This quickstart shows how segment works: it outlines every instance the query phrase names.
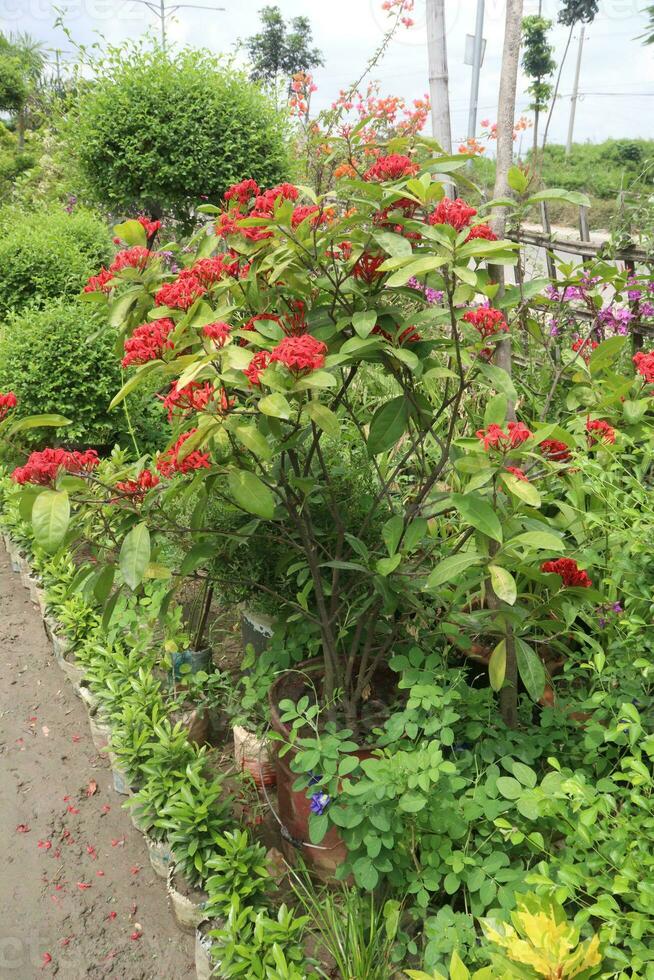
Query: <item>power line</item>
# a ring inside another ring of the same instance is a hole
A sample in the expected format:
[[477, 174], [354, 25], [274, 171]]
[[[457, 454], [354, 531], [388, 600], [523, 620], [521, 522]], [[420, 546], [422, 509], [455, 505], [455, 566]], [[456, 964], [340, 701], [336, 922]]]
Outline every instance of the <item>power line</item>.
[[165, 53], [167, 49], [167, 30], [166, 23], [169, 17], [173, 16], [178, 10], [182, 9], [201, 10], [215, 12], [223, 12], [227, 9], [223, 7], [216, 7], [197, 4], [176, 3], [167, 9], [165, 0], [158, 0], [158, 3], [153, 0], [131, 0], [131, 2], [138, 3], [146, 7], [158, 17], [160, 23], [161, 41], [162, 49]]

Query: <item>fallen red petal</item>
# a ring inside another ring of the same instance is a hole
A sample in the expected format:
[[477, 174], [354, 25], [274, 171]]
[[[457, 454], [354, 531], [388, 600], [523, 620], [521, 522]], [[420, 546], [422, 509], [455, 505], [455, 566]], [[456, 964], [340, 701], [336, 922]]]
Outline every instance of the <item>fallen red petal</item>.
[[87, 786], [86, 793], [87, 797], [94, 795], [97, 791], [97, 783], [95, 780], [91, 780]]
[[86, 849], [88, 854], [92, 856], [92, 858], [97, 860], [97, 854], [95, 849], [92, 845], [88, 845]]
[[17, 825], [16, 830], [19, 833], [26, 833], [30, 832], [31, 828], [26, 824], [21, 824]]
[[136, 875], [140, 872], [141, 868], [140, 866], [135, 865], [130, 868], [130, 871], [132, 875]]
[[102, 813], [104, 814], [109, 813], [111, 809], [110, 805], [106, 804], [103, 804], [101, 808]]
[[104, 871], [100, 870], [96, 871], [96, 876], [100, 877], [105, 876], [105, 875]]
[[70, 936], [60, 940], [60, 945], [61, 947], [65, 947], [69, 945], [71, 941], [71, 940], [75, 938], [74, 936]]
[[72, 737], [72, 741], [75, 743], [77, 743], [81, 740], [81, 736], [79, 735], [73, 735]]
[[135, 931], [131, 934], [130, 939], [133, 940], [137, 940], [141, 938], [142, 936], [142, 932], [136, 931]]
[[43, 964], [42, 968], [52, 962], [52, 955], [47, 952], [46, 952], [42, 954], [42, 958]]
[[112, 921], [116, 919], [117, 915], [117, 911], [112, 911], [108, 914], [107, 918]]
[[92, 887], [92, 883], [78, 882], [77, 885], [78, 889], [82, 890], [86, 890]]
[[79, 809], [71, 805], [70, 804], [67, 808], [67, 812], [73, 814], [79, 814]]
[[51, 841], [49, 841], [39, 840], [37, 844], [37, 845], [39, 849], [48, 850], [52, 847], [52, 845]]
[[112, 839], [111, 841], [111, 845], [112, 847], [121, 846], [125, 843], [126, 838], [124, 837], [123, 837], [119, 839]]

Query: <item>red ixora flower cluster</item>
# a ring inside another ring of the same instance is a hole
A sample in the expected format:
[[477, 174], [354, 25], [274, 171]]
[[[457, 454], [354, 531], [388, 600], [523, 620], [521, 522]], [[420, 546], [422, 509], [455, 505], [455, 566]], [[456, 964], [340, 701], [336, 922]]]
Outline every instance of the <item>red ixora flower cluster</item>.
[[298, 336], [285, 337], [272, 351], [270, 357], [270, 362], [278, 362], [282, 364], [295, 374], [317, 370], [323, 366], [327, 349], [325, 344], [308, 334]]
[[466, 242], [477, 239], [481, 239], [489, 241], [494, 241], [498, 240], [498, 237], [489, 225], [484, 223], [473, 225], [466, 239]]
[[316, 205], [300, 205], [294, 209], [291, 218], [291, 225], [295, 230], [305, 219], [310, 219], [310, 224], [312, 228], [327, 224], [334, 220], [334, 208], [328, 208], [324, 209]]
[[229, 201], [235, 200], [240, 204], [246, 204], [252, 198], [260, 195], [260, 188], [256, 181], [252, 179], [246, 179], [232, 186], [224, 193], [224, 200]]
[[149, 490], [157, 486], [160, 481], [156, 473], [149, 470], [145, 469], [138, 476], [135, 480], [119, 481], [115, 484], [116, 489], [123, 494], [132, 498], [136, 502], [141, 502]]
[[110, 266], [109, 271], [114, 274], [126, 268], [132, 268], [143, 271], [152, 255], [149, 249], [142, 246], [135, 246], [130, 248], [119, 251]]
[[177, 474], [183, 474], [210, 467], [209, 454], [193, 450], [181, 459], [179, 454], [184, 444], [198, 429], [191, 429], [179, 437], [175, 444], [159, 456], [156, 465], [157, 470], [165, 477], [169, 478]]
[[471, 218], [477, 214], [476, 209], [470, 206], [460, 198], [452, 199], [444, 197], [438, 204], [429, 219], [430, 225], [447, 224], [459, 231], [469, 225]]
[[223, 347], [229, 338], [231, 333], [231, 328], [229, 324], [221, 321], [217, 321], [206, 325], [202, 328], [202, 334], [211, 340], [219, 347]]
[[416, 174], [419, 170], [419, 165], [413, 162], [406, 156], [399, 154], [392, 154], [387, 156], [380, 156], [376, 161], [364, 174], [364, 180], [378, 182], [399, 180], [406, 177], [410, 177]]
[[204, 409], [214, 397], [214, 389], [210, 382], [193, 381], [179, 391], [177, 382], [173, 382], [170, 391], [163, 400], [163, 404], [167, 411], [168, 422], [172, 421], [175, 412], [179, 412], [182, 416], [186, 416], [193, 412], [198, 412]]
[[509, 328], [503, 314], [500, 310], [489, 307], [482, 307], [469, 311], [463, 316], [463, 320], [472, 325], [477, 329], [484, 340], [498, 333], [504, 332], [508, 332]]
[[52, 485], [61, 469], [72, 474], [82, 474], [91, 470], [98, 465], [99, 459], [96, 451], [91, 449], [83, 451], [70, 451], [63, 449], [47, 448], [41, 451], [35, 451], [31, 453], [25, 465], [14, 470], [11, 478], [17, 483], [22, 485], [27, 483], [46, 486]]
[[370, 285], [378, 278], [384, 276], [383, 272], [379, 271], [379, 267], [385, 260], [385, 255], [374, 255], [369, 252], [364, 251], [353, 267], [352, 274], [354, 278], [362, 281]]
[[647, 353], [640, 351], [634, 355], [633, 360], [636, 370], [644, 379], [648, 383], [654, 383], [654, 352]]
[[124, 345], [125, 355], [121, 362], [123, 367], [143, 364], [161, 358], [166, 349], [172, 349], [173, 345], [169, 337], [174, 327], [173, 321], [168, 318], [164, 318], [142, 324], [135, 328], [131, 337], [125, 340]]
[[579, 353], [587, 364], [589, 361], [593, 350], [595, 350], [598, 346], [598, 342], [594, 341], [589, 338], [579, 338], [572, 344], [572, 349], [575, 353]]
[[83, 290], [84, 293], [103, 292], [107, 293], [111, 290], [109, 284], [114, 277], [112, 272], [107, 269], [102, 267], [99, 273], [89, 278]]
[[0, 393], [0, 422], [6, 418], [10, 411], [14, 409], [18, 403], [18, 399], [14, 392], [10, 392], [4, 393]]
[[185, 276], [181, 274], [176, 280], [161, 286], [155, 295], [155, 305], [164, 306], [174, 309], [188, 310], [194, 302], [206, 293], [206, 287], [194, 276]]
[[[592, 445], [599, 440], [612, 444], [615, 443], [616, 434], [614, 429], [605, 420], [590, 420], [589, 418], [585, 427], [589, 437], [589, 445]], [[597, 433], [597, 438], [593, 435]]]
[[565, 587], [575, 587], [588, 588], [592, 586], [592, 582], [586, 572], [578, 568], [577, 561], [569, 558], [561, 557], [560, 558], [542, 563], [541, 568], [542, 572], [555, 574], [559, 575]]
[[186, 281], [196, 280], [207, 289], [225, 277], [238, 275], [238, 258], [235, 259], [231, 253], [224, 253], [216, 256], [199, 259], [191, 268], [182, 270], [177, 280]]
[[508, 432], [505, 432], [498, 424], [490, 424], [486, 429], [477, 430], [476, 435], [482, 441], [485, 451], [494, 448], [504, 452], [517, 447], [531, 437], [532, 433], [524, 423], [510, 421], [507, 426]]
[[554, 462], [558, 462], [562, 463], [567, 462], [571, 459], [571, 453], [569, 447], [564, 443], [558, 440], [550, 439], [546, 439], [541, 442], [539, 447], [543, 456], [548, 459]]
[[260, 374], [269, 366], [271, 354], [266, 350], [259, 350], [253, 357], [248, 366], [243, 372], [252, 386], [261, 386]]
[[530, 482], [527, 476], [522, 469], [517, 467], [511, 466], [507, 466], [506, 471], [510, 473], [517, 479], [524, 482]]
[[160, 220], [156, 220], [150, 219], [142, 215], [135, 219], [141, 224], [144, 229], [148, 239], [153, 238], [156, 233], [160, 230], [162, 223]]

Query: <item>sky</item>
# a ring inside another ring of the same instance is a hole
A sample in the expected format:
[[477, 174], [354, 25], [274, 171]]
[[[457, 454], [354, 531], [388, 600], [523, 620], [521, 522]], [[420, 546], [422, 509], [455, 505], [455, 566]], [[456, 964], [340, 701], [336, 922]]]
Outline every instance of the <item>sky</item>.
[[[641, 12], [646, 0], [600, 0], [600, 13], [586, 32], [581, 64], [580, 93], [576, 117], [575, 140], [596, 142], [608, 138], [654, 138], [654, 46], [644, 47], [635, 37], [643, 31], [647, 17]], [[303, 14], [310, 18], [316, 43], [324, 54], [325, 65], [314, 72], [318, 90], [313, 97], [312, 112], [329, 106], [340, 91], [356, 79], [381, 40], [388, 21], [381, 8], [382, 0], [275, 0], [286, 18]], [[49, 47], [63, 49], [62, 61], [73, 58], [69, 42], [55, 23], [58, 8], [65, 10], [64, 19], [76, 41], [89, 44], [100, 35], [113, 43], [157, 30], [158, 20], [142, 0], [61, 0], [56, 5], [44, 0], [0, 0], [0, 31], [26, 31]], [[176, 43], [207, 47], [215, 53], [233, 53], [239, 41], [258, 30], [258, 11], [267, 0], [185, 0], [189, 3], [226, 10], [194, 10], [181, 5], [169, 21], [169, 38]], [[402, 96], [409, 101], [428, 92], [427, 50], [425, 28], [425, 0], [415, 0], [414, 27], [400, 29], [381, 63], [373, 71], [371, 77], [380, 81], [383, 94]], [[445, 0], [453, 145], [466, 138], [472, 69], [464, 64], [465, 35], [474, 31], [476, 0]], [[480, 85], [479, 120], [496, 118], [505, 0], [486, 0], [485, 35], [487, 44]], [[577, 27], [561, 80], [561, 95], [553, 111], [549, 142], [565, 142], [579, 35]], [[557, 63], [562, 55], [569, 29], [556, 26], [552, 33]], [[517, 116], [527, 108], [526, 80], [521, 75]], [[557, 0], [542, 0], [543, 15], [556, 20]], [[538, 0], [525, 0], [525, 13], [537, 13]], [[174, 0], [164, 0], [169, 8]]]

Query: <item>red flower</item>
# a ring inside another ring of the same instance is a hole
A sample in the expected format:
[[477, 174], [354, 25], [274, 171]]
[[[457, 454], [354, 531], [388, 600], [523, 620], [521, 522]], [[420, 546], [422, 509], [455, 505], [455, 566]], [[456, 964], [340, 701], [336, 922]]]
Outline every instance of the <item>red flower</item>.
[[470, 223], [471, 218], [477, 214], [476, 209], [469, 206], [461, 198], [451, 199], [444, 197], [438, 204], [429, 219], [429, 225], [449, 224], [459, 232]]
[[113, 273], [103, 267], [98, 274], [89, 278], [83, 290], [84, 293], [102, 292], [107, 293], [110, 291], [109, 282], [114, 278]]
[[300, 336], [307, 332], [307, 325], [305, 315], [305, 303], [301, 300], [290, 300], [288, 303], [290, 310], [289, 314], [285, 314], [281, 323], [283, 329], [287, 336]]
[[229, 338], [231, 331], [231, 326], [224, 322], [219, 321], [205, 325], [201, 330], [204, 336], [214, 341], [218, 347], [223, 347]]
[[552, 439], [547, 439], [540, 442], [540, 448], [543, 455], [554, 462], [568, 462], [571, 458], [570, 448], [564, 443], [560, 441]]
[[81, 452], [47, 448], [41, 451], [35, 451], [31, 453], [25, 465], [14, 470], [12, 474], [12, 480], [22, 485], [27, 483], [48, 486], [52, 485], [61, 470], [76, 474], [83, 474], [98, 465], [99, 461], [96, 451], [91, 449]]
[[605, 420], [588, 420], [586, 426], [586, 430], [589, 435], [589, 445], [593, 445], [598, 440], [593, 437], [592, 433], [598, 433], [598, 438], [606, 442], [614, 444], [616, 435], [615, 431]]
[[149, 219], [145, 216], [140, 216], [136, 219], [143, 227], [148, 239], [152, 238], [160, 229], [163, 223], [159, 220], [155, 220]]
[[498, 236], [493, 231], [489, 225], [485, 224], [479, 224], [472, 227], [466, 239], [466, 242], [476, 239], [481, 239], [490, 241], [494, 241], [498, 240]]
[[379, 267], [385, 260], [385, 256], [381, 255], [374, 255], [368, 252], [364, 251], [353, 267], [352, 273], [355, 279], [361, 280], [365, 282], [369, 285], [373, 283], [375, 279], [381, 277], [385, 274], [379, 271]]
[[644, 378], [647, 383], [654, 383], [654, 352], [647, 353], [640, 351], [632, 359], [638, 373]]
[[149, 249], [141, 246], [135, 246], [118, 252], [109, 268], [109, 272], [116, 273], [125, 268], [134, 268], [143, 271], [152, 254]]
[[505, 470], [515, 476], [519, 481], [530, 482], [523, 470], [517, 467], [507, 466]]
[[570, 558], [560, 557], [561, 558], [544, 562], [541, 566], [541, 572], [556, 574], [560, 576], [565, 587], [575, 587], [588, 588], [592, 586], [592, 582], [585, 571], [579, 569], [576, 561]]
[[178, 390], [177, 382], [173, 382], [169, 393], [163, 400], [163, 404], [167, 411], [168, 421], [172, 421], [175, 411], [179, 411], [183, 417], [187, 416], [191, 413], [201, 411], [213, 399], [214, 389], [210, 382], [190, 382], [184, 389]]
[[[274, 231], [266, 230], [265, 226], [254, 226], [250, 227], [238, 227], [237, 230], [243, 237], [250, 241], [257, 242], [273, 237]], [[272, 211], [267, 210], [253, 210], [248, 217], [255, 218], [259, 218], [272, 219]]]
[[52, 957], [50, 953], [45, 951], [42, 955], [42, 959], [43, 963], [42, 968], [48, 965], [52, 962]]
[[162, 358], [165, 350], [172, 349], [173, 345], [169, 337], [174, 327], [173, 321], [168, 318], [164, 318], [142, 324], [136, 327], [131, 337], [125, 340], [124, 345], [125, 355], [121, 362], [123, 367], [134, 365], [139, 365]]
[[572, 350], [579, 353], [587, 364], [588, 363], [593, 350], [598, 347], [598, 343], [595, 341], [588, 338], [579, 338], [572, 344]]
[[[244, 216], [238, 210], [228, 213], [226, 212], [218, 216], [215, 226], [215, 232], [218, 237], [226, 237], [233, 234], [244, 233], [245, 229], [240, 229], [238, 223]], [[251, 231], [256, 229], [247, 229]]]
[[116, 483], [116, 489], [122, 493], [133, 498], [137, 502], [142, 501], [148, 491], [159, 484], [159, 477], [154, 473], [149, 470], [145, 469], [138, 476], [135, 480], [120, 481]]
[[238, 272], [238, 257], [235, 261], [226, 253], [217, 256], [200, 259], [190, 268], [182, 270], [177, 281], [197, 281], [207, 289], [227, 276], [236, 276]]
[[392, 154], [387, 156], [380, 156], [372, 166], [368, 169], [364, 175], [364, 180], [380, 182], [383, 181], [394, 181], [415, 175], [419, 170], [419, 165], [413, 162], [406, 156], [398, 154]]
[[271, 357], [270, 353], [264, 349], [255, 353], [247, 368], [245, 368], [243, 372], [252, 386], [261, 386], [260, 373], [268, 367]]
[[398, 335], [398, 344], [401, 346], [407, 344], [412, 344], [420, 342], [421, 336], [416, 330], [415, 326], [409, 326]]
[[477, 309], [469, 311], [462, 316], [464, 321], [474, 326], [479, 332], [482, 338], [486, 339], [500, 332], [508, 332], [509, 328], [503, 314], [500, 310], [488, 307], [478, 307]]
[[155, 304], [159, 306], [165, 306], [175, 309], [188, 310], [196, 300], [206, 293], [206, 289], [196, 277], [188, 274], [184, 275], [180, 274], [176, 281], [162, 285], [155, 295]]
[[311, 218], [310, 224], [312, 228], [325, 224], [329, 224], [333, 220], [334, 214], [334, 210], [330, 208], [324, 209], [316, 205], [302, 205], [294, 208], [291, 218], [291, 224], [292, 228], [296, 228], [304, 221], [308, 218]]
[[156, 465], [157, 470], [165, 477], [173, 477], [176, 473], [183, 474], [204, 468], [210, 468], [209, 454], [193, 450], [180, 460], [179, 454], [184, 444], [198, 429], [192, 429], [180, 436], [176, 443], [158, 458]]
[[256, 181], [252, 179], [246, 179], [238, 183], [233, 185], [224, 193], [224, 199], [228, 201], [236, 200], [239, 204], [246, 204], [252, 198], [260, 194], [260, 189]]
[[300, 336], [292, 336], [284, 338], [273, 350], [269, 361], [281, 363], [294, 373], [317, 370], [323, 366], [324, 358], [327, 348], [325, 344], [308, 334]]
[[18, 400], [15, 394], [11, 391], [6, 393], [0, 393], [0, 423], [4, 420], [12, 409], [13, 409], [17, 406]]
[[485, 449], [496, 448], [501, 451], [505, 451], [512, 448], [515, 448], [531, 437], [532, 433], [522, 422], [508, 422], [508, 433], [503, 430], [498, 424], [491, 424], [485, 429], [478, 430], [476, 433], [477, 437], [482, 441]]
[[299, 195], [298, 189], [293, 185], [289, 183], [283, 183], [263, 192], [255, 198], [252, 216], [255, 211], [263, 212], [267, 212], [267, 216], [271, 217], [278, 199], [296, 201]]

